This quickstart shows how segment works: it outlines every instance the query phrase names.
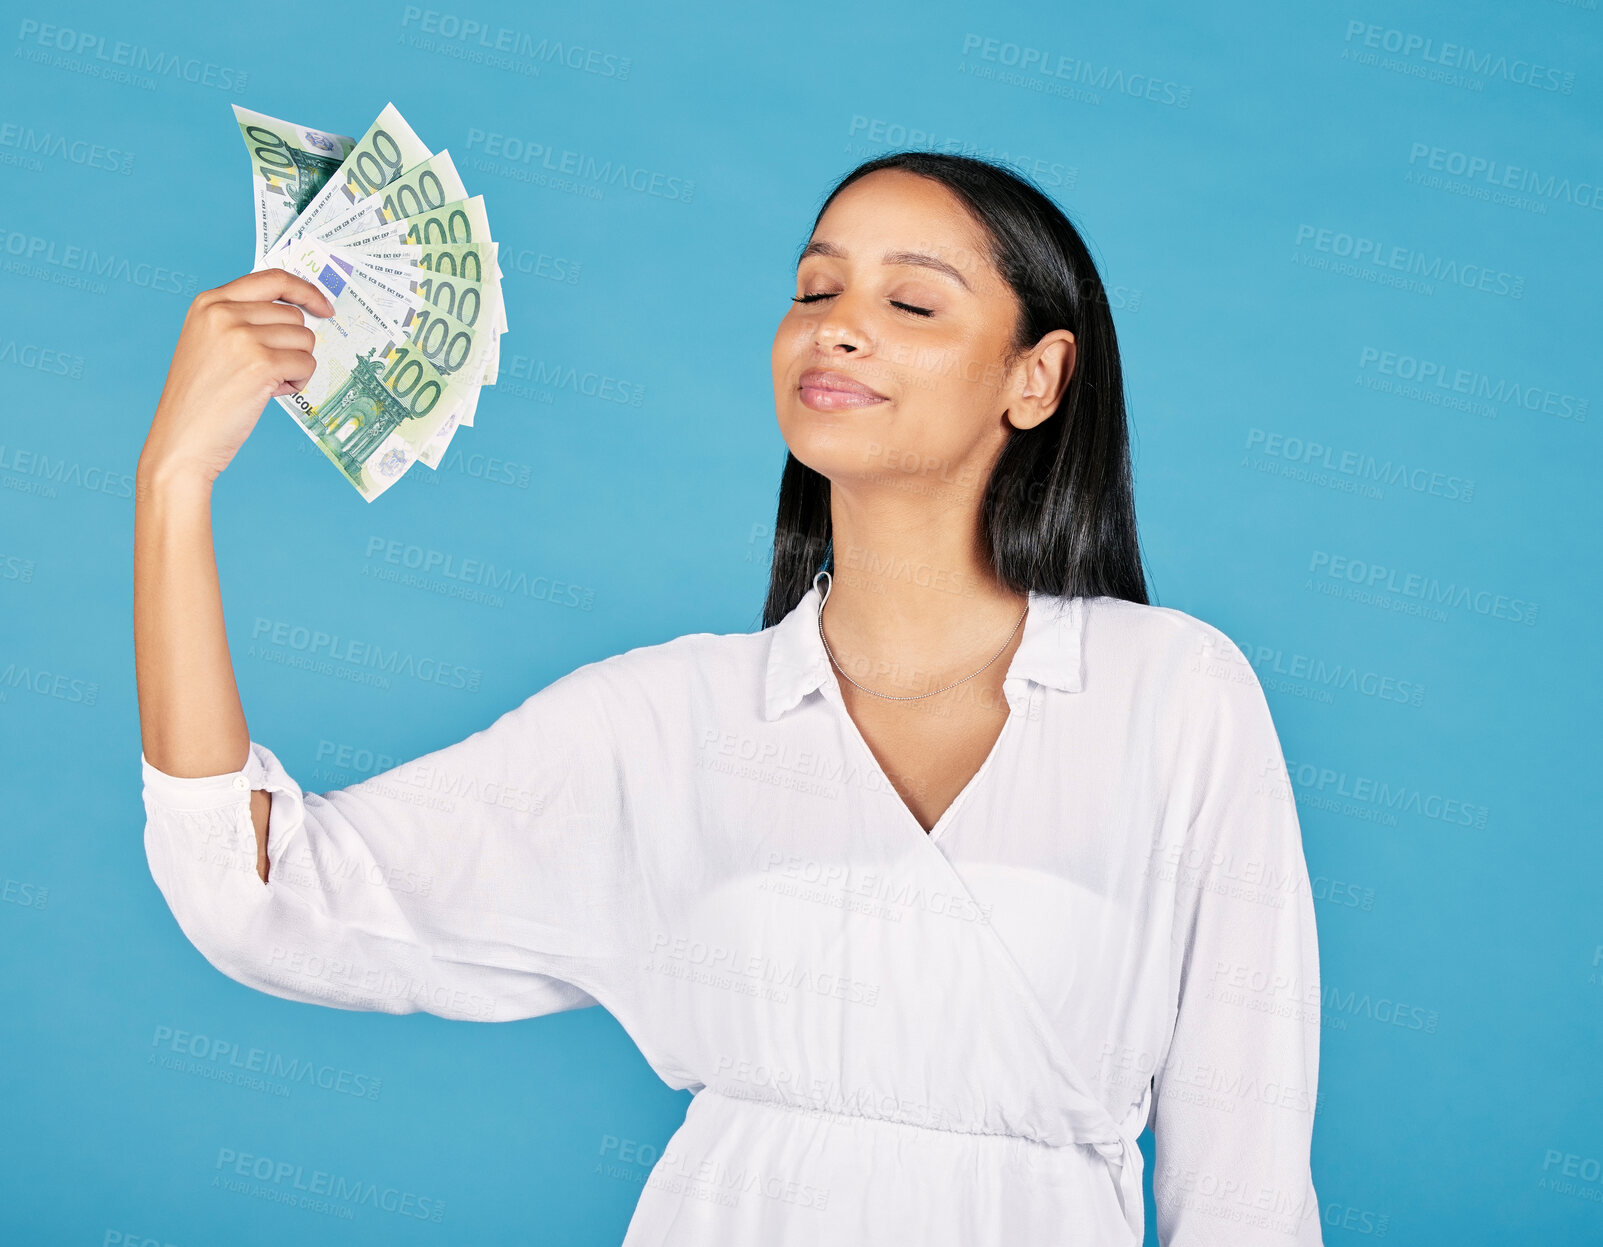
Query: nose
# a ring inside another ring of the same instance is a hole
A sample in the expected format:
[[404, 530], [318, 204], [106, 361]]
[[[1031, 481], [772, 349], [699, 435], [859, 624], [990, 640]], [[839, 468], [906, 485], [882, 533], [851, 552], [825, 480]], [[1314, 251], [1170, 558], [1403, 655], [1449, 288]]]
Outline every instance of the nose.
[[821, 329], [814, 341], [821, 350], [829, 351], [839, 347], [844, 354], [855, 353], [859, 348], [845, 331], [837, 332], [825, 329]]
[[851, 301], [843, 294], [832, 301], [829, 309], [818, 321], [814, 336], [815, 344], [821, 351], [832, 352], [838, 349], [847, 354], [854, 353], [872, 345], [866, 331], [860, 328], [851, 307]]

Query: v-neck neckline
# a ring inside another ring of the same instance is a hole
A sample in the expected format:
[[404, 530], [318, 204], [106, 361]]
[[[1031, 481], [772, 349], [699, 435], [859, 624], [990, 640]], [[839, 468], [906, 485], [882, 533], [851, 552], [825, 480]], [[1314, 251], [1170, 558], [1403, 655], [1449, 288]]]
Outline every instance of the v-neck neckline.
[[[1009, 713], [981, 764], [947, 805], [932, 827], [926, 830], [887, 774], [886, 782], [901, 817], [907, 821], [922, 839], [932, 844], [939, 840], [974, 790], [979, 786], [1007, 742], [1019, 712], [1007, 695], [1007, 683], [1015, 678], [1013, 670], [1022, 641], [1010, 658], [1008, 670], [1003, 679], [1003, 698], [1008, 701]], [[826, 657], [823, 689], [845, 722], [848, 730], [867, 759], [883, 775], [885, 771], [847, 707], [833, 663]], [[1028, 598], [1022, 630], [1027, 632], [1038, 609], [1038, 594], [1030, 592]], [[1026, 689], [1026, 696], [1033, 696], [1033, 691]]]

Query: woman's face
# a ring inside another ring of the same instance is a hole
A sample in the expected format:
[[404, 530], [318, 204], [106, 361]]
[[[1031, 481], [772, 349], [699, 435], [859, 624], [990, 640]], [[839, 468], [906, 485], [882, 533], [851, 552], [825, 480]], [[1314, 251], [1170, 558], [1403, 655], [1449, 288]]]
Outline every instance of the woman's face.
[[[798, 265], [795, 301], [778, 326], [771, 356], [780, 433], [796, 458], [848, 491], [890, 487], [948, 499], [978, 495], [1013, 423], [1025, 428], [1051, 414], [1056, 398], [1026, 395], [1044, 381], [1030, 355], [1010, 363], [1007, 356], [1018, 314], [1017, 298], [992, 265], [985, 233], [951, 192], [932, 180], [898, 170], [879, 170], [841, 191], [820, 221]], [[1072, 368], [1072, 337], [1061, 330], [1059, 349], [1050, 352]]]

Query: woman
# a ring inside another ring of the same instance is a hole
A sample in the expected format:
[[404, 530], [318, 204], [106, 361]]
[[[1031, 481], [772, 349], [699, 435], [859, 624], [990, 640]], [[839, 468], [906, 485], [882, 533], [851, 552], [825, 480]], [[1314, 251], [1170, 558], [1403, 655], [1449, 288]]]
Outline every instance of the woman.
[[626, 1244], [1138, 1244], [1143, 1236], [1141, 1129], [1154, 1125], [1156, 1226], [1164, 1244], [1321, 1242], [1309, 1157], [1318, 1054], [1319, 990], [1315, 915], [1280, 743], [1252, 668], [1222, 632], [1178, 610], [1148, 605], [1137, 543], [1119, 360], [1105, 291], [1081, 238], [1046, 196], [1001, 168], [957, 156], [905, 152], [869, 162], [842, 179], [820, 210], [771, 353], [778, 421], [788, 447], [763, 631], [689, 635], [580, 667], [459, 742], [341, 791], [311, 795], [247, 731], [230, 666], [208, 525], [209, 490], [270, 398], [302, 383], [313, 369], [302, 312], [330, 314], [317, 290], [280, 272], [252, 273], [195, 299], [139, 465], [136, 624], [148, 862], [183, 931], [216, 968], [259, 991], [338, 1007], [504, 1021], [600, 1003], [617, 1017], [667, 1084], [698, 1092], [642, 1194]]

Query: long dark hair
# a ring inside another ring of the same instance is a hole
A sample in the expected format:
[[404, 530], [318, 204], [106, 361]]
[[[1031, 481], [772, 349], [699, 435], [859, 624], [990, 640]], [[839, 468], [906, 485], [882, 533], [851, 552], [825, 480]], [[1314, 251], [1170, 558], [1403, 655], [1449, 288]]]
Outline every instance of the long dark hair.
[[[1001, 165], [963, 155], [905, 150], [867, 161], [844, 176], [819, 208], [813, 229], [843, 189], [878, 169], [901, 170], [937, 181], [953, 192], [988, 233], [994, 267], [1014, 291], [1021, 309], [1011, 350], [1017, 356], [1052, 329], [1067, 329], [1075, 336], [1077, 362], [1055, 414], [1032, 429], [1012, 429], [989, 478], [982, 502], [982, 522], [994, 575], [1014, 591], [1066, 596], [1111, 596], [1146, 604], [1148, 599], [1136, 526], [1122, 373], [1111, 310], [1102, 281], [1083, 239], [1060, 208], [1030, 181]], [[796, 606], [831, 559], [830, 482], [788, 452], [779, 492], [764, 628], [776, 624]]]

